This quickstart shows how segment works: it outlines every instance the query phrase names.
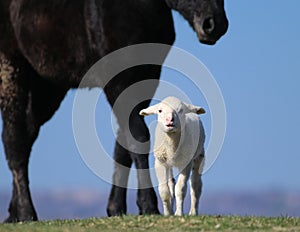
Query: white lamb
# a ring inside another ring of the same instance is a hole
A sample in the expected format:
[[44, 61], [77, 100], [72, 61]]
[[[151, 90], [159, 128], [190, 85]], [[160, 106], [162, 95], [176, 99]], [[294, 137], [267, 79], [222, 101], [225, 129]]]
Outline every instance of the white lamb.
[[[173, 215], [174, 193], [175, 188], [176, 210], [175, 215], [179, 216], [183, 215], [183, 201], [185, 197], [187, 188], [187, 181], [192, 170], [190, 182], [191, 191], [191, 204], [190, 215], [197, 215], [200, 195], [202, 190], [202, 183], [201, 176], [204, 163], [204, 145], [205, 135], [203, 126], [200, 119], [197, 115], [206, 113], [203, 108], [182, 102], [174, 97], [167, 97], [161, 102], [140, 111], [140, 115], [146, 116], [152, 114], [158, 114], [158, 124], [156, 128], [154, 145], [155, 165], [156, 173], [159, 183], [158, 189], [163, 205], [164, 215]], [[178, 168], [179, 174], [176, 187], [172, 167]]]

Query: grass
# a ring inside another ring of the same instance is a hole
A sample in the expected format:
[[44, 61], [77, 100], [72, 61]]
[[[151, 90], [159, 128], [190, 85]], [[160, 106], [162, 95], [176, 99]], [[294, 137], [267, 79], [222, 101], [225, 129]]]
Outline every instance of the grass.
[[81, 220], [56, 220], [50, 221], [30, 222], [10, 224], [0, 224], [0, 231], [3, 232], [11, 231], [18, 232], [29, 232], [27, 231], [38, 232], [78, 232], [87, 231], [91, 232], [96, 231], [127, 231], [131, 232], [136, 231], [159, 231], [161, 232], [168, 231], [244, 231], [300, 231], [300, 218], [286, 217], [275, 217], [277, 218], [259, 217], [219, 216], [176, 217], [151, 216], [126, 216], [122, 217], [100, 218], [93, 218]]

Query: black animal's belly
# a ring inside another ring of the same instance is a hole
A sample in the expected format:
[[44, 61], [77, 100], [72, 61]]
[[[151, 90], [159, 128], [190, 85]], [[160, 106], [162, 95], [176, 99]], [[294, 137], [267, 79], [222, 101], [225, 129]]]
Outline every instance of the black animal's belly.
[[84, 17], [85, 1], [81, 0], [77, 1], [47, 1], [17, 1], [12, 1], [11, 8], [11, 17], [16, 39], [18, 43], [19, 49], [39, 75], [52, 81], [57, 82], [69, 82], [71, 86], [76, 85], [80, 78], [91, 65], [95, 61], [100, 57], [91, 46], [87, 33], [86, 24], [88, 19]]

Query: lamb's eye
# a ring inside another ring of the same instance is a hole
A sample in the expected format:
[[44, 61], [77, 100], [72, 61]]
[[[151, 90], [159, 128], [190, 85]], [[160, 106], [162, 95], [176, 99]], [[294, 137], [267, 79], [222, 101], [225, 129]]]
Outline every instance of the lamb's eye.
[[160, 109], [157, 111], [160, 113], [162, 113], [162, 110]]
[[183, 109], [181, 109], [177, 112], [182, 113], [183, 111]]

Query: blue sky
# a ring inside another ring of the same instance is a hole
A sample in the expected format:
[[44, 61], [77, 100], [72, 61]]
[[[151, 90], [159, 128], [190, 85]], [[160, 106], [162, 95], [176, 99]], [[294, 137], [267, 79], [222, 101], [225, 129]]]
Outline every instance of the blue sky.
[[[213, 75], [222, 91], [227, 111], [227, 130], [224, 144], [220, 154], [214, 165], [204, 176], [205, 191], [214, 191], [218, 190], [227, 191], [257, 191], [271, 189], [280, 189], [284, 191], [300, 190], [300, 153], [299, 149], [300, 113], [300, 93], [298, 89], [300, 85], [300, 48], [299, 43], [300, 39], [299, 18], [300, 0], [288, 0], [284, 2], [277, 0], [269, 0], [261, 1], [226, 1], [226, 9], [230, 24], [227, 34], [213, 47], [199, 44], [196, 35], [182, 17], [174, 12], [174, 17], [177, 36], [175, 46], [186, 50], [194, 55], [206, 65]], [[101, 180], [86, 167], [77, 150], [72, 133], [72, 107], [75, 89], [68, 93], [59, 110], [51, 120], [42, 127], [39, 137], [33, 148], [30, 164], [30, 184], [33, 190], [83, 188], [100, 189], [106, 192], [110, 190], [110, 185]], [[98, 106], [98, 114], [97, 126], [103, 137], [107, 149], [111, 154], [113, 150], [113, 136], [106, 122], [110, 122], [111, 112], [105, 99], [100, 99]], [[5, 160], [2, 143], [0, 143], [0, 190], [10, 191], [12, 179]], [[163, 70], [162, 80], [173, 82], [179, 86], [187, 86], [183, 79], [177, 82], [172, 79], [177, 74], [168, 70]], [[198, 94], [190, 93], [189, 97], [196, 103], [205, 104], [203, 97]], [[210, 128], [209, 115], [202, 118], [208, 132]]]

